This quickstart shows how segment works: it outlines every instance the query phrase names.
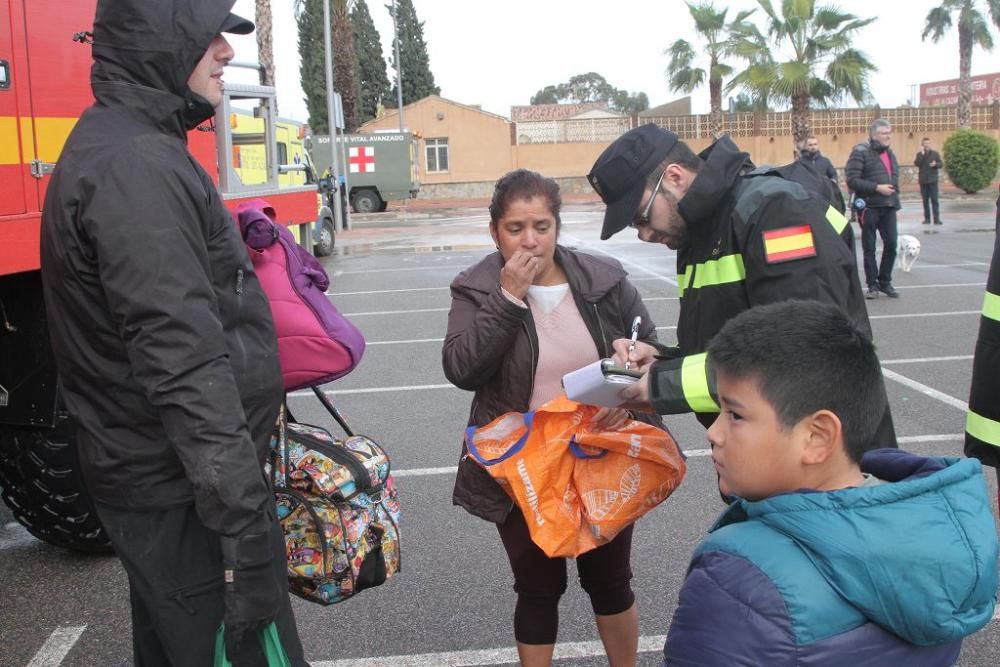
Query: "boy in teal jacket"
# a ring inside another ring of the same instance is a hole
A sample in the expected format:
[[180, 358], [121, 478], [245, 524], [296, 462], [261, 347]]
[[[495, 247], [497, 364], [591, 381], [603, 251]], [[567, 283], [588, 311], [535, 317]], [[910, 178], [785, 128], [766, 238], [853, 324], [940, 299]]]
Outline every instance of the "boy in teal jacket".
[[753, 665], [948, 666], [957, 661], [962, 639], [990, 622], [996, 601], [998, 541], [979, 461], [968, 459], [927, 458], [894, 449], [870, 450], [871, 439], [886, 405], [879, 364], [872, 343], [835, 306], [807, 301], [790, 301], [754, 308], [729, 321], [709, 345], [708, 356], [716, 377], [722, 413], [707, 432], [722, 491], [736, 497], [695, 552], [665, 644], [665, 665]]

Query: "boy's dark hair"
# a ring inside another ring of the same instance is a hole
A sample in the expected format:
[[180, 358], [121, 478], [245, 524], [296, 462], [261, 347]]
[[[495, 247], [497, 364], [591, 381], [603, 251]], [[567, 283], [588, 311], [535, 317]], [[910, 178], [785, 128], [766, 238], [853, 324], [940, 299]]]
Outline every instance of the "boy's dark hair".
[[792, 300], [753, 308], [729, 320], [709, 344], [708, 356], [712, 369], [718, 374], [755, 381], [764, 398], [774, 409], [783, 428], [791, 428], [803, 418], [825, 408], [837, 415], [842, 423], [845, 450], [852, 461], [858, 463], [865, 452], [874, 447], [873, 439], [880, 421], [887, 407], [879, 361], [873, 344], [838, 307], [820, 302]]
[[552, 179], [530, 170], [524, 169], [516, 169], [502, 176], [496, 183], [489, 209], [492, 228], [505, 215], [511, 202], [515, 200], [522, 200], [538, 197], [545, 198], [549, 204], [549, 209], [555, 219], [557, 230], [561, 225], [560, 213], [561, 207], [561, 198], [559, 185]]
[[676, 164], [697, 174], [700, 170], [704, 162], [687, 144], [682, 141], [678, 141], [670, 150], [658, 167], [649, 173], [646, 178], [646, 183], [647, 187], [653, 187], [661, 174], [669, 165]]

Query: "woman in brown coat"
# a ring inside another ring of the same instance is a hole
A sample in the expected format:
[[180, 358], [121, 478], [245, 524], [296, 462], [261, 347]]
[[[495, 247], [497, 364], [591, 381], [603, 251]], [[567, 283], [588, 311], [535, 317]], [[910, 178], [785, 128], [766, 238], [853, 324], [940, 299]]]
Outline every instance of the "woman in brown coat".
[[[640, 341], [655, 342], [655, 328], [638, 293], [617, 260], [589, 255], [558, 245], [561, 201], [558, 185], [551, 179], [521, 168], [499, 179], [490, 206], [490, 231], [498, 251], [458, 275], [451, 285], [452, 302], [443, 352], [445, 376], [458, 387], [475, 392], [468, 424], [482, 426], [508, 411], [532, 411], [560, 393], [561, 375], [613, 354], [612, 340], [629, 336], [632, 320], [641, 315]], [[511, 563], [518, 597], [514, 618], [515, 637], [522, 666], [550, 665], [557, 632], [559, 600], [566, 587], [566, 564], [563, 558], [550, 559], [531, 540], [522, 512], [463, 448], [452, 501], [475, 515], [495, 523]], [[630, 525], [612, 541], [576, 559], [582, 588], [589, 594], [600, 635], [612, 667], [635, 665], [638, 635], [638, 614], [630, 584], [630, 560], [632, 529]], [[611, 429], [629, 417], [627, 411], [605, 407], [596, 418]], [[659, 425], [658, 417], [642, 417]]]

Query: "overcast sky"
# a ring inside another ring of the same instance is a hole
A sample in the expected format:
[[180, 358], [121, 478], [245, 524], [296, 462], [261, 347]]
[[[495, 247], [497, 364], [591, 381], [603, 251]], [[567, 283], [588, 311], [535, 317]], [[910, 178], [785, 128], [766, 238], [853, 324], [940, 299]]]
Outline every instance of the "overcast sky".
[[[547, 85], [565, 82], [573, 75], [594, 71], [605, 77], [611, 85], [633, 92], [646, 92], [653, 107], [681, 96], [668, 90], [664, 74], [669, 58], [662, 52], [681, 36], [698, 45], [688, 10], [682, 0], [421, 0], [414, 0], [417, 16], [423, 22], [431, 69], [443, 97], [508, 117], [512, 105], [527, 105], [532, 95]], [[858, 45], [880, 69], [871, 80], [873, 93], [882, 107], [896, 107], [911, 98], [911, 85], [958, 77], [957, 36], [954, 29], [937, 44], [919, 39], [926, 15], [941, 0], [840, 0], [832, 4], [865, 18], [881, 11], [878, 20], [860, 33]], [[277, 89], [281, 116], [307, 120], [299, 78], [297, 31], [293, 13], [293, 0], [272, 0]], [[388, 60], [392, 38], [392, 23], [387, 0], [367, 0], [371, 15], [382, 38], [384, 54]], [[977, 48], [973, 55], [973, 75], [1000, 71], [1000, 51], [986, 52]], [[239, 60], [256, 60], [256, 42], [252, 36], [232, 38]], [[708, 112], [707, 85], [693, 93], [693, 108], [696, 113]], [[716, 0], [716, 6], [730, 5], [730, 17], [740, 9], [758, 6], [754, 0]], [[253, 19], [254, 0], [237, 0], [234, 11]], [[246, 74], [226, 74], [231, 81], [246, 80]]]

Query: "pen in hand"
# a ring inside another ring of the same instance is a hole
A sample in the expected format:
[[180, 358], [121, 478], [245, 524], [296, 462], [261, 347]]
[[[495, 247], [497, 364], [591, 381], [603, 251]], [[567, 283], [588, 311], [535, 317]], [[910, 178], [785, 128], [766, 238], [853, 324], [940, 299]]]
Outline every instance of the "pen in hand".
[[627, 371], [630, 367], [630, 363], [629, 359], [632, 353], [635, 349], [640, 326], [642, 320], [641, 316], [636, 316], [632, 323], [630, 344], [628, 350], [628, 355], [625, 360], [624, 367]]

